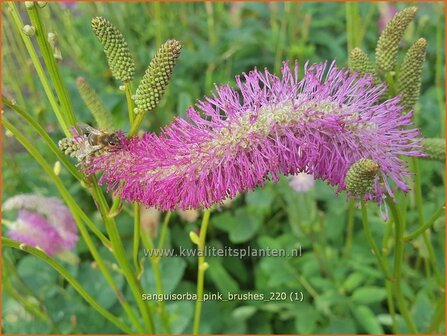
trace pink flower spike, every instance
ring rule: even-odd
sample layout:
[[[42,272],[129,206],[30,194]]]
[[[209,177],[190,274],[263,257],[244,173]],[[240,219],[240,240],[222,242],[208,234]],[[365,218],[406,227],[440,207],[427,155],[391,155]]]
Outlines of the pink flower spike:
[[[140,137],[128,139],[122,136],[123,145],[121,149],[94,158],[83,167],[88,174],[103,172],[100,182],[105,182],[111,190],[118,190],[121,181],[125,182],[120,197],[128,201],[135,201],[164,210],[208,207],[238,193],[261,186],[268,180],[277,181],[281,175],[291,175],[304,172],[338,187],[338,192],[345,189],[345,175],[352,164],[362,158],[370,158],[379,164],[381,173],[375,184],[374,192],[365,196],[380,202],[385,194],[392,194],[396,187],[404,191],[409,189],[406,178],[409,173],[402,156],[422,156],[419,132],[413,125],[411,113],[403,114],[403,107],[398,96],[381,103],[381,98],[386,89],[385,85],[375,86],[368,75],[360,77],[346,69],[338,69],[334,64],[306,64],[303,78],[298,81],[298,65],[291,69],[284,62],[281,78],[268,72],[255,70],[236,78],[238,91],[227,85],[216,87],[216,92],[198,103],[187,111],[188,120],[177,118],[157,135],[149,132]]]

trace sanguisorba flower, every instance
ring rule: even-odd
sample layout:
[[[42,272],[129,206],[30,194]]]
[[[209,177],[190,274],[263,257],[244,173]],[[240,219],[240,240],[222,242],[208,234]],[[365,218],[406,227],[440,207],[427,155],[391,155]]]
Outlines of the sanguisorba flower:
[[[78,239],[77,228],[74,220],[68,208],[61,203],[59,199],[52,197],[46,197],[30,194],[21,194],[8,199],[3,206],[3,211],[18,210],[17,218],[9,226],[8,236],[13,239],[28,245],[40,248],[51,256],[73,249],[76,244]]]
[[[364,197],[381,201],[385,193],[392,195],[395,186],[405,191],[409,189],[406,178],[409,173],[401,155],[414,156],[422,155],[418,129],[412,127],[411,113],[403,114],[399,96],[381,103],[381,97],[386,89],[385,85],[375,86],[370,75],[360,76],[345,69],[338,69],[333,62],[329,67],[325,64],[305,65],[303,79],[298,80],[298,64],[292,70],[286,62],[282,69],[282,78],[268,72],[255,70],[236,78],[238,91],[227,85],[216,87],[216,92],[188,110],[187,115],[190,120],[177,118],[159,134],[149,133],[128,140],[123,137],[123,148],[92,159],[85,168],[88,173],[103,171],[101,181],[107,183],[110,189],[118,190],[121,180],[125,182],[120,195],[125,200],[136,201],[163,209],[207,207],[239,192],[261,186],[268,180],[278,180],[280,176],[305,172],[338,187],[338,191],[345,190],[345,177],[350,165],[362,158],[369,158],[378,163],[380,170],[372,191]]]

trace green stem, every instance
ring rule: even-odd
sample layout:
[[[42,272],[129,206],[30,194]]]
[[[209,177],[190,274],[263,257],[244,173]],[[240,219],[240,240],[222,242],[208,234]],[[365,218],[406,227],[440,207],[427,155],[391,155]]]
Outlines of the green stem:
[[[9,11],[16,26],[19,31],[21,31],[21,36],[31,58],[33,64],[35,68],[43,87],[47,97],[59,123],[67,137],[71,137],[71,134],[69,130],[66,122],[51,88],[42,66],[39,60],[39,58],[29,36],[25,35],[21,30],[23,26],[24,26],[16,7],[13,2],[8,2],[9,7]]]
[[[348,209],[348,219],[346,235],[346,239],[344,253],[346,256],[350,254],[351,249],[352,245],[352,240],[354,223],[355,203],[354,199],[350,198],[349,200]]]
[[[394,289],[395,295],[399,309],[409,329],[412,334],[417,334],[418,332],[416,327],[411,317],[409,312],[401,289],[402,277],[402,266],[404,258],[404,248],[405,248],[403,239],[405,230],[405,223],[401,221],[396,205],[392,199],[388,198],[387,197],[386,201],[391,210],[392,215],[394,219],[395,227],[395,248],[394,271],[393,279],[394,283]]]
[[[164,247],[164,243],[166,238],[167,229],[171,216],[172,212],[168,211],[165,216],[160,236],[158,247],[158,249],[162,249]]]
[[[53,172],[53,170],[33,145],[5,118],[2,119],[3,123],[6,128],[12,132],[17,139],[41,166],[51,179],[69,208],[76,222],[82,237],[90,251],[100,270],[111,287],[117,295],[121,304],[137,328],[139,328],[139,324],[130,307],[119,290],[114,283],[113,279],[108,271],[87,230],[82,221],[84,221],[96,236],[102,241],[105,246],[110,248],[111,242],[100,232],[89,218],[77,204],[63,184],[61,179]]]
[[[133,207],[134,213],[134,223],[133,244],[133,258],[134,266],[136,270],[137,278],[138,278],[141,273],[141,269],[140,264],[138,259],[140,242],[140,231],[141,225],[140,210],[140,206],[138,203],[134,203]]]
[[[419,159],[413,156],[412,160],[412,164],[414,171],[415,175],[414,179],[415,183],[414,187],[415,191],[417,211],[418,215],[418,219],[420,228],[424,227],[423,204],[421,178],[419,163]],[[436,280],[438,285],[442,285],[442,279],[438,267],[432,243],[429,239],[426,231],[423,231],[422,234],[423,240],[428,252],[430,261],[435,274]]]
[[[129,137],[133,136],[137,133],[143,119],[145,114],[144,112],[141,112],[137,114],[131,126],[131,128],[128,135]]]
[[[430,228],[432,227],[435,222],[445,211],[445,205],[444,205],[440,207],[428,221],[413,232],[405,236],[404,239],[407,242],[413,240]]]
[[[76,120],[68,93],[60,75],[59,69],[48,41],[46,33],[40,17],[38,6],[35,5],[28,9],[28,13],[32,24],[36,29],[36,38],[40,49],[42,53],[42,56],[51,78],[54,84],[57,95],[61,103],[62,108],[65,113],[65,121],[69,126],[73,126],[76,124]]]
[[[20,131],[13,126],[4,116],[2,119],[3,124],[17,139],[33,157],[42,167],[50,177],[53,181],[55,185],[58,189],[62,197],[63,197],[67,204],[71,205],[72,211],[77,213],[79,216],[86,224],[89,228],[101,241],[105,246],[110,246],[110,242],[83,211],[79,207],[63,184],[61,179],[55,175],[53,170],[46,161],[36,148],[32,145],[30,141],[23,136]]]
[[[135,116],[134,107],[134,102],[132,98],[132,92],[131,83],[126,81],[125,86],[126,97],[128,108],[128,112],[130,125],[132,125],[134,121],[134,114]]]
[[[199,241],[198,248],[198,258],[197,293],[197,299],[195,309],[193,331],[194,336],[199,334],[200,321],[201,311],[203,300],[204,278],[206,268],[205,263],[205,257],[204,252],[205,244],[207,229],[209,222],[211,211],[210,209],[206,209],[203,215],[202,223],[200,229]]]
[[[12,103],[8,98],[2,97],[3,104],[9,107],[19,114],[20,116],[24,118],[27,123],[41,136],[44,141],[55,155],[57,156],[58,160],[62,162],[69,172],[79,181],[83,181],[84,177],[62,152],[59,149],[48,134],[38,122],[22,109],[16,105]]]
[[[444,81],[441,79],[444,73],[443,66],[444,65],[443,58],[445,48],[444,45],[444,39],[443,37],[444,29],[442,24],[438,24],[436,30],[436,61],[435,72],[436,94],[439,109],[440,125],[441,129],[440,134],[443,139],[445,136],[445,125],[446,121],[445,116],[445,111],[444,88],[445,90]],[[438,8],[438,15],[442,21],[442,13],[444,13],[444,8],[445,4],[437,4]]]
[[[111,242],[113,253],[130,287],[145,323],[147,333],[154,333],[154,327],[152,319],[152,314],[146,301],[141,300],[142,289],[131,268],[126,256],[119,233],[117,229],[117,226],[113,218],[108,217],[108,213],[109,211],[106,200],[103,194],[98,189],[100,188],[95,188],[93,191],[94,198],[96,199],[99,210],[105,224]],[[93,186],[97,187],[96,182]]]
[[[100,306],[94,298],[90,296],[75,278],[62,266],[53,259],[40,250],[30,246],[22,244],[18,242],[2,237],[2,246],[7,247],[13,248],[24,251],[31,254],[35,256],[46,263],[59,273],[82,297],[85,301],[91,305],[95,310],[125,333],[131,334],[134,332],[115,316],[107,310]]]
[[[380,268],[385,277],[385,279],[389,279],[389,277],[387,267],[383,257],[372,235],[369,227],[369,223],[368,219],[366,202],[363,198],[361,201],[362,220],[366,237],[373,251],[373,253],[377,259]]]
[[[150,255],[149,259],[154,273],[154,277],[156,288],[157,294],[160,295],[164,294],[163,284],[160,267],[160,263],[161,253]],[[169,316],[167,313],[163,299],[158,302],[158,307],[165,331],[170,335],[171,331],[169,320]],[[140,227],[140,231],[141,239],[145,248],[149,250],[154,250],[155,248],[153,241],[151,237],[151,232],[145,231],[143,227]],[[164,223],[167,225],[170,216],[166,215]],[[167,213],[170,214],[170,212]]]

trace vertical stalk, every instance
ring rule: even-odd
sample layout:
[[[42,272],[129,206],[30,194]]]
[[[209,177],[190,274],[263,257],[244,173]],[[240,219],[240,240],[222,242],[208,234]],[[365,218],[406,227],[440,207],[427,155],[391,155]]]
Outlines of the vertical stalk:
[[[412,157],[412,164],[415,175],[414,178],[415,183],[414,185],[416,200],[416,204],[418,216],[419,227],[424,227],[423,203],[422,194],[421,177],[419,163],[419,159],[415,157]],[[424,243],[428,251],[431,265],[435,274],[437,284],[443,287],[442,282],[441,276],[439,272],[433,247],[432,243],[429,239],[426,230],[422,234]]]
[[[68,93],[60,75],[59,69],[48,41],[45,30],[40,17],[38,6],[35,5],[28,9],[28,12],[31,22],[36,29],[36,38],[40,49],[42,53],[42,56],[51,78],[54,84],[56,92],[61,104],[64,114],[65,122],[70,126],[76,125],[76,120]]]
[[[204,252],[207,229],[209,222],[211,211],[210,209],[206,209],[203,215],[202,223],[200,229],[199,241],[198,248],[198,265],[197,288],[197,299],[195,309],[193,331],[193,335],[198,335],[199,331],[201,310],[203,301],[204,277],[205,272],[207,265],[205,262],[205,257]]]
[[[55,114],[58,121],[67,137],[71,137],[71,134],[68,128],[68,125],[61,111],[45,73],[43,68],[40,62],[36,51],[29,37],[22,32],[21,33],[22,39],[27,49],[33,64],[44,89],[46,95]],[[9,12],[18,30],[21,31],[23,24],[19,13],[14,3],[12,2],[8,2],[9,8]]]
[[[54,174],[53,170],[42,156],[37,150],[7,119],[3,118],[3,123],[6,128],[12,132],[17,139],[41,166],[53,182],[56,187],[69,208],[76,222],[82,237],[99,268],[108,283],[115,292],[124,309],[135,326],[139,331],[141,328],[137,319],[132,310],[115,284],[113,279],[105,265],[105,263],[96,248],[95,245],[82,221],[87,217],[77,204],[63,184],[61,179]]]
[[[398,210],[394,201],[389,198],[385,199],[391,210],[395,225],[395,247],[394,270],[393,280],[394,282],[394,291],[397,303],[400,311],[409,329],[412,334],[417,334],[418,332],[416,327],[411,317],[403,295],[401,287],[402,277],[402,266],[404,258],[404,241],[405,223],[401,221],[401,219]]]
[[[154,273],[154,277],[156,289],[158,295],[162,295],[164,292],[163,285],[160,268],[160,258],[163,254],[159,251],[161,253],[155,254],[150,254],[149,259]],[[170,335],[171,331],[169,320],[169,316],[166,311],[164,301],[162,300],[158,302],[160,315],[166,332]],[[140,233],[142,242],[146,249],[154,251],[155,247],[149,232],[145,232],[140,225]],[[167,227],[169,221],[170,215],[169,211],[166,216],[163,224],[163,228]],[[162,245],[160,243],[159,248],[160,249]],[[163,238],[161,236],[160,240]],[[163,231],[162,234],[163,237]]]
[[[141,267],[138,259],[140,242],[141,219],[140,216],[140,207],[139,203],[135,202],[133,206],[134,223],[133,244],[133,260],[136,273],[138,279],[141,273]]]
[[[350,254],[351,249],[352,245],[352,241],[354,222],[355,202],[353,198],[349,198],[348,211],[348,221],[347,226],[346,237],[344,253],[346,256]]]

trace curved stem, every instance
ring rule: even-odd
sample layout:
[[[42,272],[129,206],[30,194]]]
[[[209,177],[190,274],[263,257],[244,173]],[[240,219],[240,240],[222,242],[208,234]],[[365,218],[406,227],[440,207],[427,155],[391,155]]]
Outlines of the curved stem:
[[[61,78],[60,73],[47,38],[45,30],[40,17],[38,6],[35,5],[28,9],[28,12],[31,22],[36,29],[36,38],[40,49],[42,53],[42,57],[48,70],[51,79],[52,79],[58,97],[61,103],[62,108],[65,113],[65,121],[69,126],[73,126],[76,124],[76,120],[68,93],[68,92]]]
[[[421,229],[424,225],[423,206],[422,192],[421,177],[418,158],[414,157],[412,159],[412,164],[414,171],[415,175],[414,179],[415,183],[414,186],[416,198],[416,203],[419,225]],[[443,287],[440,273],[438,267],[432,243],[429,239],[427,234],[424,230],[422,233],[424,244],[426,246],[431,264],[435,275],[437,284]]]
[[[14,104],[8,99],[2,95],[2,101],[4,104],[12,109],[22,117],[23,117],[28,124],[39,134],[51,150],[64,165],[71,174],[79,181],[83,181],[84,177],[69,160],[59,149],[48,134],[38,122],[22,109],[18,105]]]
[[[206,268],[204,251],[207,229],[210,217],[211,211],[210,209],[206,209],[203,215],[202,223],[200,229],[199,241],[198,248],[198,265],[197,288],[197,299],[195,309],[193,331],[193,335],[198,335],[199,331],[200,323],[201,310],[203,301],[204,277]]]
[[[9,11],[15,24],[17,28],[21,33],[22,39],[27,49],[37,73],[40,80],[44,89],[46,95],[55,114],[58,121],[64,132],[67,137],[71,136],[66,122],[51,88],[48,80],[46,76],[43,68],[40,62],[36,51],[31,41],[30,37],[25,35],[21,30],[23,26],[22,20],[14,3],[9,1]]]
[[[416,238],[427,230],[432,227],[435,222],[445,211],[445,205],[444,205],[440,207],[428,221],[413,232],[405,236],[404,239],[406,242],[412,240]]]
[[[397,303],[404,319],[411,333],[416,334],[418,333],[417,329],[411,317],[409,312],[401,289],[402,275],[402,265],[404,257],[404,240],[403,240],[405,229],[405,223],[401,221],[396,205],[393,200],[387,197],[386,201],[391,210],[395,225],[395,248],[394,271],[394,277],[393,275],[395,294]]]
[[[120,302],[127,313],[137,328],[139,328],[139,324],[133,312],[121,293],[115,285],[112,277],[108,271],[103,260],[100,255],[83,223],[83,220],[87,225],[97,236],[103,243],[106,247],[110,248],[111,243],[96,227],[86,214],[82,211],[63,184],[61,179],[54,174],[53,170],[37,150],[32,145],[7,119],[3,118],[3,123],[6,128],[12,132],[17,139],[41,166],[51,179],[69,208],[77,224],[77,226],[84,240],[99,268],[106,280],[117,295]]]
[[[376,243],[371,233],[369,226],[368,218],[367,213],[366,201],[362,198],[361,202],[362,220],[366,236],[375,256],[376,257],[380,267],[386,279],[389,279],[387,267],[385,262],[379,249],[378,248]]]
[[[59,273],[83,298],[88,303],[105,318],[111,322],[121,330],[126,333],[131,334],[134,332],[115,316],[105,309],[98,304],[94,298],[90,296],[75,278],[62,266],[42,251],[33,247],[26,245],[22,244],[19,242],[2,237],[2,246],[7,247],[13,248],[24,251],[35,256],[46,263]]]
[[[125,251],[115,222],[113,218],[108,217],[108,211],[109,211],[105,197],[99,189],[95,179],[93,177],[93,183],[94,187],[92,190],[93,195],[96,200],[101,215],[103,219],[109,236],[111,241],[112,251],[128,283],[143,318],[148,333],[154,333],[154,325],[152,319],[152,313],[146,301],[141,300],[142,289],[140,284],[132,270],[129,262],[127,259]]]

